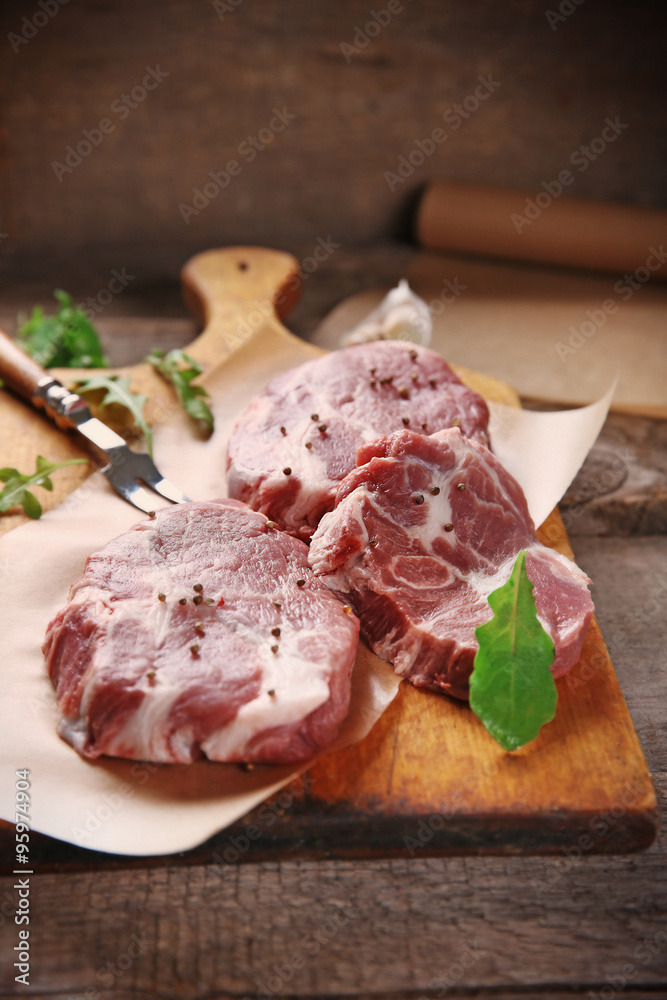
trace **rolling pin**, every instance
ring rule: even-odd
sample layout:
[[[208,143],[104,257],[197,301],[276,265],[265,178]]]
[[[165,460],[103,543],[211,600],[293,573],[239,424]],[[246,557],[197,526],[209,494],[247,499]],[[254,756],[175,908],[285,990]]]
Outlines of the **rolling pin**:
[[[567,186],[575,177],[568,171],[562,171],[554,181],[543,182],[539,190],[530,193],[500,188],[488,188],[437,180],[428,185],[419,204],[416,222],[416,238],[422,246],[434,249],[618,272],[640,271],[639,280],[658,279],[667,280],[667,212],[643,207],[575,199],[567,197]]]

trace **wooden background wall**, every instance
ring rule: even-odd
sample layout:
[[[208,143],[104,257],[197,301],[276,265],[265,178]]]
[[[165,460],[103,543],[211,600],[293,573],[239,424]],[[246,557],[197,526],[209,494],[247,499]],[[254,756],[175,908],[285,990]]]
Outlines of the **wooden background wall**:
[[[82,295],[105,285],[111,269],[125,267],[135,276],[131,288],[108,311],[124,310],[146,287],[172,283],[183,260],[200,249],[237,242],[261,243],[306,255],[320,237],[330,237],[344,249],[377,245],[403,233],[406,208],[420,183],[432,176],[537,189],[569,164],[570,153],[598,136],[608,115],[630,126],[577,179],[571,195],[666,205],[663,5],[646,3],[558,0],[392,0],[401,9],[364,48],[346,58],[340,43],[354,44],[355,30],[388,6],[386,0],[216,0],[68,0],[43,0],[54,13],[42,26],[38,3],[5,1],[0,12],[0,50],[2,81],[0,257],[4,303],[49,293],[58,282]],[[437,127],[444,127],[448,140],[393,192],[383,176]],[[234,158],[243,169],[186,225],[178,204],[192,204],[193,191]],[[58,178],[52,165],[106,117],[115,126],[80,164]],[[501,84],[457,130],[442,115],[475,91],[480,74]],[[275,107],[297,116],[249,163],[238,146],[270,124]],[[111,106],[143,81],[148,65],[169,75],[134,108],[114,113]],[[551,26],[546,11],[560,6],[573,12]]]

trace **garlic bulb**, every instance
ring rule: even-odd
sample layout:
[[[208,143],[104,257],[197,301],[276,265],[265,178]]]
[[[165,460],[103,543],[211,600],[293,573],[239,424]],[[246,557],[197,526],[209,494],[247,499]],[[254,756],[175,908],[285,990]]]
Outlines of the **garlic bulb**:
[[[341,337],[341,346],[349,346],[376,340],[390,339],[410,341],[425,347],[430,343],[432,331],[432,320],[430,310],[426,302],[410,290],[407,280],[403,279],[399,282],[398,286],[390,291],[376,308],[350,331]]]

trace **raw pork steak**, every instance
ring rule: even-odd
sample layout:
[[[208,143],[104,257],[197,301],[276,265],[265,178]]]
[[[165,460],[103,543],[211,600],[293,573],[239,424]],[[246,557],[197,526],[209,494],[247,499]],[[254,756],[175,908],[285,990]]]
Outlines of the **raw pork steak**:
[[[477,644],[473,630],[493,617],[487,595],[507,581],[519,550],[526,549],[526,569],[534,588],[538,618],[555,643],[554,677],[567,672],[578,660],[593,609],[586,575],[570,560],[539,543],[520,486],[486,448],[452,428],[430,438],[403,431],[359,449],[358,468],[345,478],[338,491],[335,510],[323,518],[310,546],[309,562],[335,594],[350,603],[361,620],[362,629],[375,652],[416,685],[466,698]]]
[[[482,397],[464,385],[438,354],[406,342],[384,341],[350,347],[310,361],[272,380],[254,400],[233,431],[228,448],[228,493],[268,516],[293,535],[308,541],[324,513],[333,509],[336,490],[341,480],[355,467],[357,448],[383,435],[407,426],[424,435],[458,424],[465,435],[487,445],[488,410]]]
[[[218,761],[290,762],[305,759],[334,738],[350,704],[350,678],[358,641],[358,622],[309,571],[306,545],[270,527],[266,518],[234,500],[186,503],[163,510],[117,538],[87,560],[82,578],[71,589],[68,602],[49,625],[44,646],[50,676],[57,689],[60,735],[88,759],[102,754],[160,762],[187,763],[203,755]]]

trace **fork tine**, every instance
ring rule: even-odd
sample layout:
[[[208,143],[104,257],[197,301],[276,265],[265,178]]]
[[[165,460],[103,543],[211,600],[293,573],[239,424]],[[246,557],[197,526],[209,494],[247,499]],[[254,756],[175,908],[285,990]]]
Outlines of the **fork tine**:
[[[176,503],[188,502],[190,498],[162,476],[152,460],[147,454],[133,452],[124,444],[113,449],[113,454],[109,451],[112,462],[102,470],[113,487],[127,501],[147,513],[152,513],[156,508],[155,499],[140,485],[138,481],[153,489],[166,499]]]
[[[138,484],[136,480],[130,478],[122,479],[118,474],[118,469],[109,465],[102,470],[114,489],[126,500],[134,506],[148,514],[153,513],[155,509],[155,503],[150,494]]]
[[[189,502],[190,498],[162,475],[150,457],[144,453],[135,453],[128,450],[128,454],[123,464],[126,474],[143,482],[168,500],[176,503]]]
[[[175,503],[191,502],[191,498],[188,497],[168,480],[161,476],[157,481],[151,482],[149,485],[158,493],[165,498]]]
[[[110,464],[102,470],[115,490],[129,502],[149,514],[155,508],[152,498],[136,481],[141,480],[166,499],[176,503],[188,502],[189,498],[162,476],[148,455],[132,452],[123,438],[92,414],[86,400],[60,383],[20,350],[18,346],[0,330],[0,369],[8,386],[35,406],[41,408],[62,427],[73,428],[89,442],[108,456]]]

